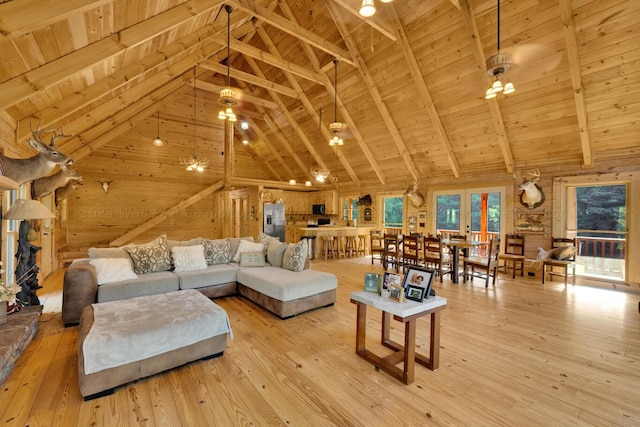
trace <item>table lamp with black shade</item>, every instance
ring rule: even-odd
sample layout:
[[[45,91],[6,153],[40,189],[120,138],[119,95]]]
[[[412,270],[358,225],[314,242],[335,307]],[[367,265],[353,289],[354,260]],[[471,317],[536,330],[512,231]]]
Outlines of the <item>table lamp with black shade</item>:
[[[31,227],[30,221],[40,219],[52,219],[56,216],[41,203],[35,200],[16,199],[5,214],[3,219],[10,220],[22,220],[19,227],[19,231],[18,246],[16,254],[16,262],[15,279],[22,289],[16,296],[17,300],[26,305],[41,305],[35,291],[40,288],[37,277],[39,270],[36,264],[36,253],[42,248],[29,243],[36,239],[36,233]]]

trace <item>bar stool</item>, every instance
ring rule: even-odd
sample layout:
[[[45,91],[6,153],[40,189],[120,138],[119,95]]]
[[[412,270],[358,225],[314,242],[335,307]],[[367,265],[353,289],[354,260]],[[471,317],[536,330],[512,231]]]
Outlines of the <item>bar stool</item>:
[[[361,252],[364,258],[367,254],[367,241],[369,236],[366,234],[359,234],[355,237],[357,238],[356,252],[356,256],[358,256]]]
[[[346,236],[345,252],[347,257],[357,256],[357,239],[355,235]]]
[[[345,245],[343,239],[344,235],[343,234],[339,234],[335,236],[334,237],[334,242],[335,250],[337,254],[337,259],[343,258],[347,258],[346,257]]]
[[[331,256],[331,258],[336,259],[337,253],[335,243],[334,245],[335,240],[335,236],[323,236],[322,238],[323,244],[323,246],[324,260],[328,260],[329,256]]]

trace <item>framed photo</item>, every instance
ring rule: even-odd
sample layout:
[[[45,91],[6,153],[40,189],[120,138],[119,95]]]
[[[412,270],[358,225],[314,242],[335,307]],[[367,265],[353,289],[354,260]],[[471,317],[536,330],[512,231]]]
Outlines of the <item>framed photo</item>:
[[[385,272],[383,276],[380,292],[380,295],[384,297],[389,297],[390,290],[390,286],[393,285],[401,287],[401,276],[393,273]]]
[[[546,212],[525,212],[518,209],[515,216],[515,227],[516,231],[521,232],[540,233],[544,233],[545,229],[546,219]]]
[[[379,283],[380,275],[377,273],[365,273],[364,278],[364,290],[370,292],[374,292],[379,293]]]
[[[408,285],[405,293],[405,297],[409,300],[411,300],[419,302],[423,302],[427,289],[421,286]]]
[[[413,266],[408,268],[406,273],[404,277],[403,286],[404,290],[408,292],[409,286],[417,287],[421,287],[425,289],[424,297],[429,298],[435,273],[436,271],[418,267]]]
[[[403,302],[404,294],[404,288],[400,286],[393,285],[389,285],[389,299],[399,303]]]

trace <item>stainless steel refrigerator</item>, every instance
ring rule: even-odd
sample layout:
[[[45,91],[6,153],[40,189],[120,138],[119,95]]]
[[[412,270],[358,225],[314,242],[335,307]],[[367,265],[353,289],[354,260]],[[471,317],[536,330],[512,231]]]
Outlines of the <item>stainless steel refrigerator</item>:
[[[263,210],[263,232],[268,235],[278,238],[281,242],[285,242],[285,221],[284,204],[275,204],[265,203]]]

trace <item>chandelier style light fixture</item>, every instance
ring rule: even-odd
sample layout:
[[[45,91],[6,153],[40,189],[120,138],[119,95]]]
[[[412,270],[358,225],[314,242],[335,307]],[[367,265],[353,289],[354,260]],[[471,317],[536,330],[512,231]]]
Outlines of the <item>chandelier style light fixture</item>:
[[[163,141],[160,137],[160,123],[159,110],[157,113],[157,137],[154,139],[153,144],[158,147],[163,146],[164,142]]]
[[[222,108],[218,114],[218,118],[222,120],[228,120],[231,122],[237,121],[237,117],[232,108],[237,102],[234,91],[230,85],[230,16],[233,10],[231,6],[225,4],[225,9],[228,13],[227,26],[227,67],[226,86],[222,88],[219,93],[219,102],[222,106]]]
[[[208,164],[208,159],[199,159],[196,155],[196,90],[196,69],[194,66],[194,76],[193,81],[194,85],[193,96],[193,154],[191,159],[181,160],[181,164],[187,166],[184,168],[188,171],[192,171],[203,172]]]
[[[323,168],[318,165],[318,167],[311,169],[311,173],[315,180],[323,184],[328,177],[329,175],[329,170]],[[319,129],[319,133],[322,134],[321,130],[322,122],[322,108],[321,110],[320,108],[318,125]]]
[[[369,17],[373,16],[376,12],[376,9],[373,0],[363,0],[359,10],[359,14],[364,17]],[[394,0],[379,0],[383,3],[389,3],[393,1]]]
[[[334,120],[329,126],[330,131],[333,133],[333,137],[329,141],[330,146],[338,145],[340,146],[344,144],[343,140],[337,135],[343,130],[343,123],[337,121],[337,96],[338,74],[338,60],[334,58]]]
[[[491,86],[486,90],[485,99],[493,99],[500,93],[507,95],[515,92],[515,86],[503,74],[511,68],[511,57],[509,53],[500,53],[500,0],[497,0],[497,54],[489,57],[486,62],[488,75],[495,78]],[[506,83],[503,85],[501,78],[502,77],[506,78]]]

